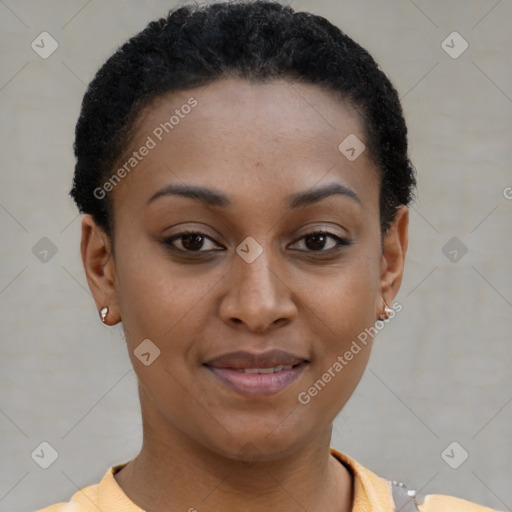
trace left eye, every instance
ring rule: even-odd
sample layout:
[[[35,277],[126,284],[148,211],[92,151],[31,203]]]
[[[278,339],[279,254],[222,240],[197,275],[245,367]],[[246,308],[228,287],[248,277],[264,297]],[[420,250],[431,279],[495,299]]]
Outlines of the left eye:
[[[303,240],[312,242],[312,244],[306,242],[305,244],[307,247],[313,245],[314,249],[305,251],[306,252],[321,252],[328,253],[335,252],[343,246],[351,245],[348,239],[345,239],[326,231],[314,231],[316,232],[311,232],[304,235],[294,243],[296,243]],[[326,240],[329,238],[334,241],[332,246],[325,249]]]

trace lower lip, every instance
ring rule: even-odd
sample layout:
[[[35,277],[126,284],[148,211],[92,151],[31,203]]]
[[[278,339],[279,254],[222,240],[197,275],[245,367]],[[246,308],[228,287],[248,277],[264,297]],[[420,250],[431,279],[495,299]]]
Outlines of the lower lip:
[[[290,369],[286,369],[275,373],[259,374],[261,373],[251,374],[242,372],[231,369],[220,368],[205,366],[213,375],[230,388],[242,395],[254,397],[261,396],[267,396],[275,394],[283,390],[299,377],[306,367],[306,363],[302,363]]]

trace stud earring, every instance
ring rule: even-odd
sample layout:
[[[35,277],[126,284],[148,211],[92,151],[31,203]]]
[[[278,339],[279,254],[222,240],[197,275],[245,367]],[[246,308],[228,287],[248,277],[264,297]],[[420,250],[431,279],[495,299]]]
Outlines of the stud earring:
[[[387,306],[386,302],[384,300],[384,312],[379,315],[379,320],[386,320],[390,317],[393,310]]]
[[[103,323],[106,323],[105,320],[108,313],[108,307],[104,307],[100,309],[99,312],[100,317]]]

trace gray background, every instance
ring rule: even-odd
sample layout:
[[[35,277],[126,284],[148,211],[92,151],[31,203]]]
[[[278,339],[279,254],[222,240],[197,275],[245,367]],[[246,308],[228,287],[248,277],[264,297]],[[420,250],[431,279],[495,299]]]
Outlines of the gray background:
[[[502,510],[512,510],[512,392],[511,379],[512,262],[512,191],[511,155],[512,73],[510,64],[512,4],[511,0],[391,1],[293,0],[293,7],[326,16],[369,50],[399,89],[410,131],[411,155],[418,170],[419,195],[412,209],[410,247],[403,286],[397,299],[404,308],[377,338],[368,369],[355,394],[336,421],[333,444],[385,478],[403,480],[422,495],[434,493],[452,494]],[[126,461],[136,454],[141,444],[141,425],[135,379],[125,348],[120,325],[109,329],[100,323],[85,280],[79,253],[80,218],[68,194],[74,163],[72,148],[74,128],[85,87],[101,64],[123,41],[176,4],[171,1],[24,1],[0,0],[1,75],[0,198],[0,314],[2,345],[0,384],[0,511],[29,511],[69,498],[78,487],[97,482],[110,465]],[[42,31],[48,31],[60,46],[48,59],[42,59],[30,46]],[[43,440],[51,443],[59,458],[45,471],[30,456]],[[469,48],[455,60],[440,45],[455,30],[469,43]],[[449,453],[452,466],[461,461],[462,448],[470,457],[455,470],[440,455],[453,440],[461,445]],[[43,257],[48,241],[38,242],[46,236],[58,251]],[[457,236],[459,247],[444,244]],[[456,51],[461,42],[447,40]]]

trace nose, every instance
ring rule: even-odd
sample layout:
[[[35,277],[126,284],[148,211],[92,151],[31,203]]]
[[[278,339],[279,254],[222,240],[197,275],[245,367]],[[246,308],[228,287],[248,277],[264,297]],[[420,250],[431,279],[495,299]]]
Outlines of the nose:
[[[226,283],[229,288],[228,293],[223,297],[220,308],[221,318],[232,326],[243,324],[251,331],[260,333],[270,330],[278,325],[283,326],[289,323],[297,315],[297,310],[293,300],[293,292],[280,276],[278,271],[281,267],[270,261],[265,249],[257,259],[249,263],[237,255]]]

